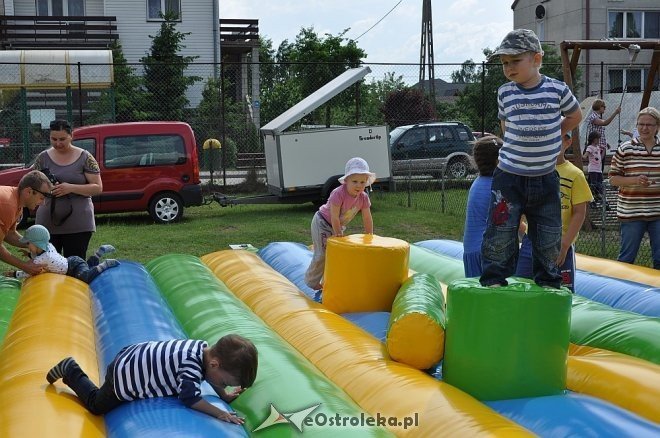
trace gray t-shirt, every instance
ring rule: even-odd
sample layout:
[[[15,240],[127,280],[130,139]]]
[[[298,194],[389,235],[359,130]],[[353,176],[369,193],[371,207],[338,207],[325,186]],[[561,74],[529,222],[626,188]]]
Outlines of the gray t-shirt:
[[[36,223],[45,226],[53,234],[65,234],[95,231],[94,209],[91,197],[74,194],[70,194],[66,196],[51,199],[47,198],[44,204],[37,209]],[[97,161],[88,151],[83,150],[81,156],[75,161],[69,165],[61,166],[52,161],[46,150],[37,155],[34,168],[38,170],[47,168],[59,181],[74,184],[87,184],[85,173],[99,174],[100,170]],[[51,208],[54,200],[55,207]]]

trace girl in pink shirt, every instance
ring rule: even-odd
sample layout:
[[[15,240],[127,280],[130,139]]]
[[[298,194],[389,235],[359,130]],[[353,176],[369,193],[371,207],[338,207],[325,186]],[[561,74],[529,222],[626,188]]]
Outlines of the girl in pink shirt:
[[[334,236],[342,236],[347,224],[361,211],[365,234],[373,234],[373,221],[370,209],[371,204],[365,189],[375,181],[376,177],[375,173],[370,172],[367,162],[359,157],[351,158],[346,164],[344,177],[339,178],[340,186],[333,190],[325,204],[321,206],[314,216],[311,225],[311,231],[314,249],[313,257],[305,276],[305,283],[314,290],[320,290],[324,271],[326,244],[328,238]]]
[[[588,182],[591,189],[594,200],[593,207],[597,203],[601,202],[603,198],[603,184],[602,161],[605,157],[606,149],[601,143],[601,133],[594,131],[589,133],[587,141],[587,146],[583,155],[583,159],[588,160]]]

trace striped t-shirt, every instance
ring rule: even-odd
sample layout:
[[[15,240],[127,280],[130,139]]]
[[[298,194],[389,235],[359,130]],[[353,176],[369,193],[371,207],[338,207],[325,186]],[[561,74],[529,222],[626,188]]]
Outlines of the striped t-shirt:
[[[638,185],[620,186],[618,191],[617,214],[619,220],[624,221],[642,220],[651,221],[660,219],[660,137],[655,137],[655,144],[650,152],[638,138],[634,138],[630,141],[624,142],[617,150],[612,158],[609,176],[635,177],[641,175],[646,175],[652,183],[647,188]]]
[[[201,383],[204,377],[203,360],[203,351],[208,345],[205,341],[195,340],[172,340],[168,341],[139,343],[125,347],[116,357],[114,368],[114,384],[116,396],[121,400],[128,401],[147,398],[167,396],[178,396],[182,403],[189,407],[201,399]]]
[[[498,91],[498,117],[505,122],[504,143],[499,153],[499,168],[510,173],[525,176],[542,176],[554,171],[557,157],[561,148],[561,113],[569,114],[579,109],[579,104],[565,83],[542,75],[540,83],[534,87],[526,89],[513,82],[502,85]]]

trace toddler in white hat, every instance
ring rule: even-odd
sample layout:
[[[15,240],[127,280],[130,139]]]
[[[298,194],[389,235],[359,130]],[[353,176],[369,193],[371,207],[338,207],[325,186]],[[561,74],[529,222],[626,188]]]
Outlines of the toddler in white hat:
[[[320,290],[324,271],[326,244],[327,238],[334,236],[342,236],[347,224],[361,211],[365,234],[373,234],[373,221],[370,209],[371,203],[365,189],[375,181],[376,177],[375,173],[370,172],[368,164],[363,158],[355,157],[347,161],[345,168],[345,174],[338,179],[341,185],[332,191],[326,203],[320,207],[314,216],[311,225],[311,231],[314,249],[313,257],[305,276],[305,283],[314,290]],[[319,301],[321,294],[316,294]]]

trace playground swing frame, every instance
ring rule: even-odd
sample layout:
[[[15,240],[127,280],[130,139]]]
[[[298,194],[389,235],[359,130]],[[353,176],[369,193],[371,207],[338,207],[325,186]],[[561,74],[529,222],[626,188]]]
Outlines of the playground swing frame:
[[[572,90],[574,87],[574,79],[580,56],[582,50],[617,50],[635,45],[642,50],[653,50],[653,54],[649,73],[643,93],[640,110],[648,106],[654,81],[660,69],[660,40],[626,39],[618,39],[614,40],[565,40],[560,45],[560,52],[564,77],[564,81]],[[573,132],[573,150],[580,150],[580,138],[579,127],[576,127]],[[581,153],[573,154],[571,161],[581,169],[583,164]],[[569,57],[569,50],[573,50],[572,51]]]

